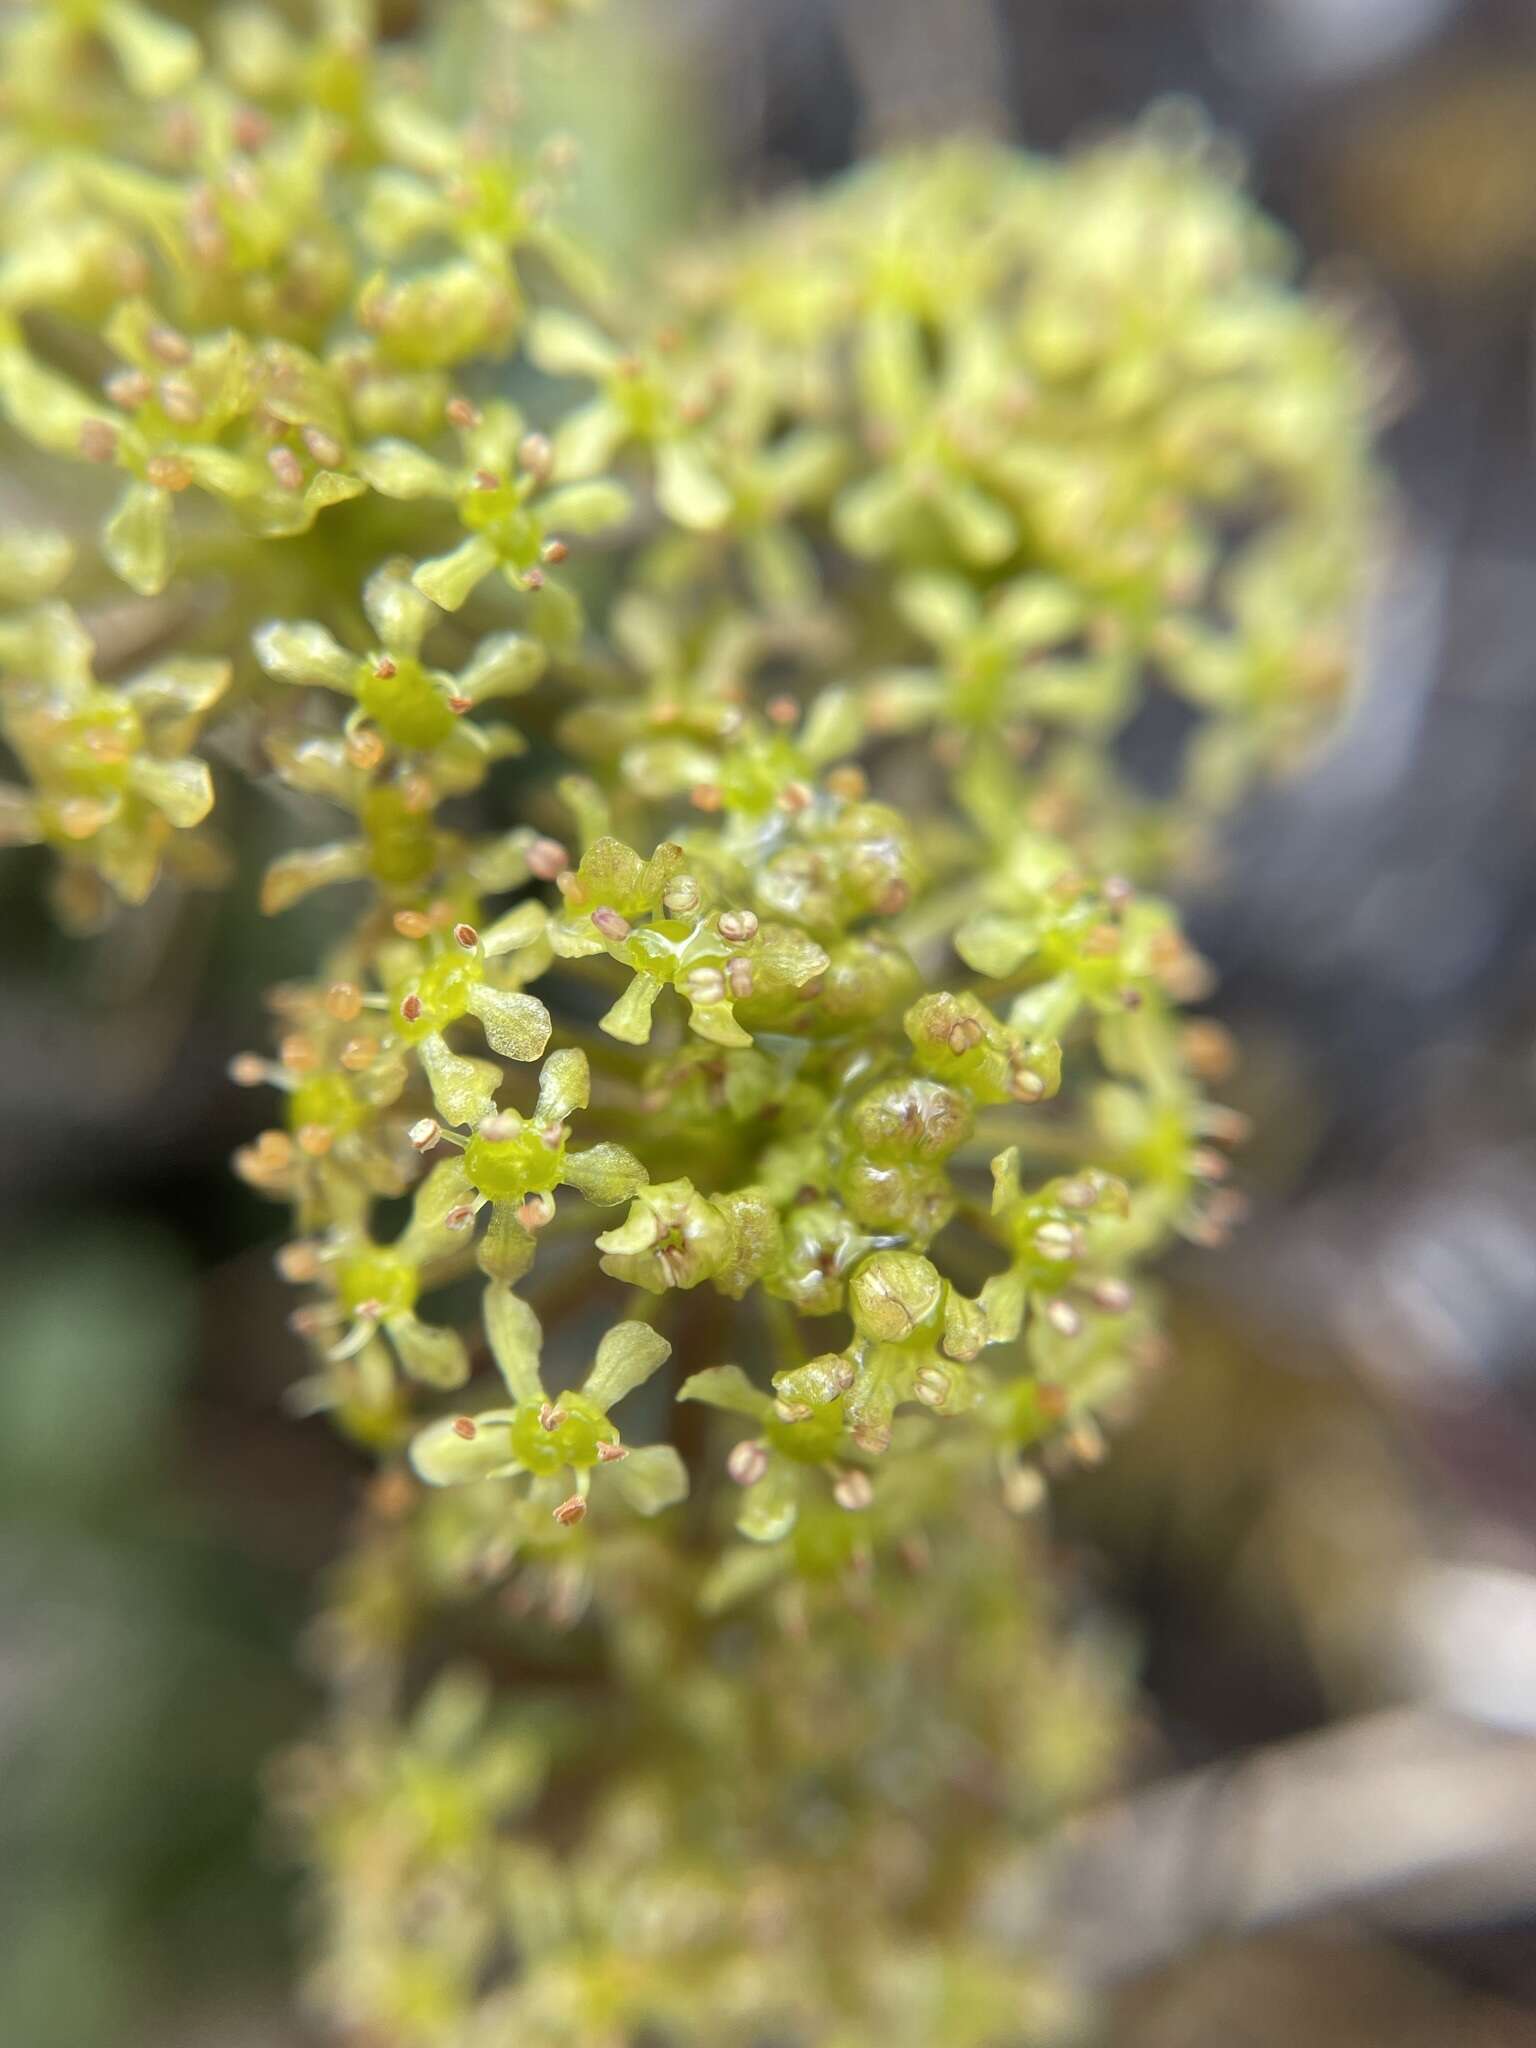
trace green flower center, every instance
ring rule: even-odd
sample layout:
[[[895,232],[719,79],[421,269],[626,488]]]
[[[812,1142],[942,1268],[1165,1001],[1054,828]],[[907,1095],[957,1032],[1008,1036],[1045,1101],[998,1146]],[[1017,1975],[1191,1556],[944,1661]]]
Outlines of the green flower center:
[[[401,657],[395,665],[393,674],[379,674],[372,663],[362,664],[357,691],[358,702],[370,719],[395,746],[426,751],[442,744],[454,730],[457,717],[418,659]]]
[[[376,1305],[383,1319],[411,1311],[418,1296],[420,1283],[417,1269],[397,1252],[375,1248],[345,1260],[339,1266],[337,1276],[338,1295],[344,1307],[354,1314],[366,1304]]]
[[[618,1441],[618,1431],[596,1404],[580,1393],[570,1391],[549,1404],[529,1403],[519,1407],[511,1425],[512,1452],[527,1471],[543,1476],[567,1467],[585,1469],[598,1463],[598,1444]],[[542,1417],[547,1412],[560,1418],[547,1428]]]
[[[531,1193],[551,1191],[560,1181],[565,1157],[564,1130],[555,1146],[548,1145],[534,1124],[524,1124],[510,1136],[492,1138],[476,1133],[465,1150],[465,1167],[477,1191],[493,1201],[516,1201]]]
[[[342,1074],[314,1074],[298,1084],[288,1096],[287,1119],[290,1128],[296,1130],[316,1125],[339,1137],[355,1131],[364,1123],[366,1112],[351,1084]]]

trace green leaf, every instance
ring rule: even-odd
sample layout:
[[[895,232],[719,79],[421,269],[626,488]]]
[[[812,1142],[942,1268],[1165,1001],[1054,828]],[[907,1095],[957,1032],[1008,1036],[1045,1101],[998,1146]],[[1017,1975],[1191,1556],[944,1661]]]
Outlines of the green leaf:
[[[189,757],[165,761],[142,753],[132,760],[128,770],[131,786],[157,808],[175,826],[183,829],[195,826],[207,817],[213,806],[214,794],[210,770],[202,761]]]
[[[430,1485],[441,1487],[469,1483],[519,1469],[511,1455],[509,1426],[513,1412],[495,1409],[473,1419],[474,1435],[468,1438],[456,1427],[458,1418],[442,1417],[418,1433],[410,1447],[409,1460],[420,1478]]]
[[[676,1449],[668,1444],[635,1447],[615,1469],[615,1482],[620,1495],[633,1510],[644,1517],[653,1516],[686,1499],[689,1487],[687,1471]]]
[[[415,570],[413,580],[417,588],[445,611],[458,611],[498,560],[496,548],[482,534],[470,537],[449,554],[423,562]]]
[[[541,1122],[563,1122],[576,1110],[586,1108],[590,1099],[590,1067],[586,1054],[578,1048],[563,1047],[550,1054],[541,1071],[534,1119]]]
[[[544,1394],[539,1368],[543,1332],[535,1312],[508,1284],[493,1281],[485,1290],[483,1309],[487,1337],[497,1364],[515,1402],[520,1405],[543,1400]]]
[[[606,1141],[587,1148],[567,1153],[562,1170],[562,1181],[575,1188],[588,1201],[598,1206],[610,1206],[631,1200],[648,1181],[648,1169],[625,1148],[613,1142]]]
[[[582,1391],[606,1412],[653,1375],[671,1354],[671,1344],[646,1323],[627,1321],[616,1326],[603,1337]]]
[[[487,1041],[493,1050],[505,1057],[524,1062],[538,1059],[544,1052],[552,1032],[552,1021],[544,1003],[537,998],[518,991],[505,991],[480,983],[471,993],[468,1000],[470,1010],[481,1022]]]
[[[493,1111],[495,1091],[502,1079],[501,1070],[491,1062],[463,1056],[452,1051],[440,1034],[434,1033],[421,1040],[416,1050],[430,1087],[437,1112],[443,1122],[454,1126],[477,1123]]]
[[[624,486],[607,479],[570,484],[552,491],[539,501],[538,512],[546,531],[556,534],[590,535],[619,524],[628,516],[632,506],[631,495]]]
[[[679,525],[691,531],[712,532],[725,525],[734,509],[730,492],[691,443],[674,441],[661,446],[656,459],[656,499],[662,510]]]
[[[171,494],[145,482],[131,482],[102,529],[102,553],[108,564],[121,579],[142,596],[158,595],[168,583],[176,554]]]
[[[453,1330],[424,1323],[412,1311],[388,1318],[385,1327],[407,1373],[422,1383],[445,1389],[461,1386],[469,1376],[469,1361],[463,1342]]]
[[[733,1363],[702,1370],[690,1376],[679,1390],[677,1399],[697,1401],[722,1411],[736,1414],[760,1423],[770,1420],[773,1414],[773,1402],[768,1394],[754,1385],[742,1369]]]
[[[599,1028],[621,1042],[638,1045],[649,1043],[652,1029],[652,1011],[663,984],[653,976],[642,973],[635,976],[624,992],[599,1021]]]
[[[253,649],[263,670],[277,680],[302,687],[323,687],[349,694],[353,691],[358,668],[357,658],[341,646],[327,628],[313,621],[274,622],[263,624],[252,636]]]
[[[798,1516],[800,1475],[788,1458],[773,1457],[762,1479],[747,1489],[736,1523],[739,1532],[754,1543],[775,1543],[790,1532]]]

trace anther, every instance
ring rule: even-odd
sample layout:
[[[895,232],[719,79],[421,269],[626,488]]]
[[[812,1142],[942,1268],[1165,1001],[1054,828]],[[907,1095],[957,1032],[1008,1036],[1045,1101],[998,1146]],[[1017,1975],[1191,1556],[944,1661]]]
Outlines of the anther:
[[[573,1495],[562,1502],[552,1512],[553,1519],[563,1527],[575,1526],[585,1518],[587,1511],[587,1502],[578,1495]]]
[[[442,1134],[441,1127],[435,1119],[424,1116],[412,1124],[407,1132],[408,1140],[418,1152],[425,1153],[433,1149],[440,1141]]]
[[[720,936],[730,943],[748,943],[758,935],[759,920],[751,910],[727,910],[720,915],[718,925]]]
[[[728,1455],[726,1465],[728,1476],[737,1484],[744,1487],[753,1485],[762,1479],[768,1469],[769,1457],[766,1446],[759,1440],[743,1440],[736,1445]]]
[[[473,1441],[478,1433],[476,1424],[473,1419],[467,1416],[460,1416],[455,1419],[452,1425],[453,1434],[465,1441]]]

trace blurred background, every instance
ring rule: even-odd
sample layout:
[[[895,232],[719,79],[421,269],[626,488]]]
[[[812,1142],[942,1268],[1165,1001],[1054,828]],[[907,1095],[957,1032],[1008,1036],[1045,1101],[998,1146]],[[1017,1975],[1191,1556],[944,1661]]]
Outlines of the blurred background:
[[[1173,1272],[1181,1360],[1105,1467],[1063,1487],[1058,1525],[1084,1581],[1127,1620],[1142,1647],[1145,1703],[1136,1777],[1120,1801],[1076,1826],[1050,1872],[1062,1943],[1107,1994],[1106,2039],[1138,2048],[1536,2043],[1536,517],[1532,339],[1536,329],[1536,6],[1529,0],[611,0],[610,20],[564,77],[572,125],[599,137],[587,191],[606,235],[647,242],[910,135],[982,126],[1050,151],[1124,122],[1165,94],[1195,98],[1247,153],[1259,198],[1293,228],[1307,260],[1396,337],[1404,394],[1384,450],[1395,484],[1393,529],[1349,723],[1315,772],[1254,805],[1190,909],[1246,1056],[1230,1095],[1257,1120],[1245,1172],[1255,1214],[1231,1251],[1188,1255]],[[0,2035],[23,2048],[302,2048],[288,2002],[294,1881],[261,1817],[262,1769],[315,1709],[295,1646],[361,1476],[318,1426],[294,1426],[279,1405],[293,1361],[270,1257],[277,1222],[226,1173],[258,1110],[224,1081],[228,1055],[260,1036],[259,990],[311,954],[316,925],[258,918],[252,880],[282,821],[231,779],[220,796],[247,878],[225,899],[151,909],[84,950],[48,931],[27,858],[0,866],[6,965],[0,1027]]]

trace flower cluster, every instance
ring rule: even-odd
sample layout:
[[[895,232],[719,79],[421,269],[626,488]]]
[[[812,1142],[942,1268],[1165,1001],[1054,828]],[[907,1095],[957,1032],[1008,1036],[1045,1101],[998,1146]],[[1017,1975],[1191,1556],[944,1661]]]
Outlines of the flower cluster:
[[[1094,1460],[1163,1349],[1149,1264],[1176,1237],[1219,1242],[1241,1206],[1225,1180],[1242,1121],[1204,1096],[1226,1061],[1218,1028],[1186,1015],[1210,979],[1166,896],[1214,815],[1309,740],[1343,685],[1371,486],[1363,368],[1339,317],[1294,290],[1286,251],[1195,133],[1156,126],[1059,164],[974,145],[880,163],[679,256],[647,290],[619,293],[561,218],[580,152],[531,133],[513,11],[473,5],[382,35],[363,0],[241,7],[196,33],[125,0],[20,9],[7,30],[0,176],[16,228],[0,270],[0,414],[38,501],[95,536],[80,551],[30,530],[0,549],[0,727],[27,783],[0,793],[0,837],[52,847],[71,917],[204,872],[212,777],[192,747],[226,689],[237,704],[225,756],[278,786],[301,831],[264,877],[273,914],[335,884],[332,943],[312,977],[275,990],[276,1056],[240,1055],[233,1076],[282,1103],[236,1164],[295,1224],[278,1257],[311,1366],[295,1393],[381,1461],[372,1511],[329,1618],[337,1753],[294,1794],[326,1902],[321,2001],[348,2030],[418,2048],[501,2040],[982,2044],[1050,2030],[1060,1993],[981,1931],[981,1889],[1022,1828],[1094,1775],[1068,1725],[1085,1707],[1070,1659],[1051,1667],[1016,1525],[1063,1462]],[[450,1673],[407,1717],[391,1704],[442,1606],[494,1591],[486,1657],[515,1667],[506,1630],[594,1616],[591,1724],[551,1744],[535,1713]],[[529,1819],[543,1785],[562,1813],[558,1854]]]

